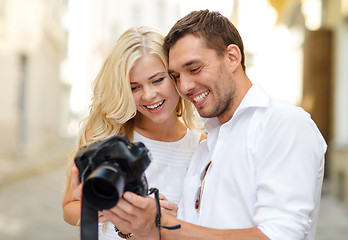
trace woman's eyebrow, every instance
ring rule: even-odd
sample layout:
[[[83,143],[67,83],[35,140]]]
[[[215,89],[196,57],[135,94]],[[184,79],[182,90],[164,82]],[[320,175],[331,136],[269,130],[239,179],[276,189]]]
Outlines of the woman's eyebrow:
[[[156,73],[148,78],[148,80],[150,80],[156,77],[161,74],[165,74],[165,72],[159,72],[157,73]]]

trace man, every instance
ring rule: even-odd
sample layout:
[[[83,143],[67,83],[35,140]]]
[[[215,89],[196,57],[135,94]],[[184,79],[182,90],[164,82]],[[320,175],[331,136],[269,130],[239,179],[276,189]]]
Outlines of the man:
[[[181,224],[181,228],[177,230],[161,229],[161,239],[314,239],[323,178],[324,158],[326,144],[318,129],[307,113],[300,108],[280,103],[271,98],[258,85],[253,85],[246,75],[243,44],[237,30],[229,20],[218,13],[206,11],[192,12],[177,22],[166,37],[164,46],[169,56],[169,72],[181,93],[193,102],[201,116],[208,119],[205,126],[208,132],[208,139],[201,144],[193,158],[185,180],[182,200],[179,209],[179,217],[182,221],[164,214],[161,219],[163,225]],[[101,220],[110,220],[118,227],[133,232],[135,236],[151,239],[157,239],[155,222],[156,208],[153,199],[141,197],[127,191],[114,209],[105,212]]]

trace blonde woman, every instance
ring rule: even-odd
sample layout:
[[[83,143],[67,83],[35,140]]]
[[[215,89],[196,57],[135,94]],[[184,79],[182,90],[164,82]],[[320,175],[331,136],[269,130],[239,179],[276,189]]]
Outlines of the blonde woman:
[[[143,26],[129,29],[119,38],[95,80],[94,85],[92,102],[89,115],[82,123],[77,148],[116,134],[123,134],[133,141],[140,141],[144,143],[152,155],[152,161],[145,173],[150,187],[156,187],[168,199],[162,207],[170,211],[176,210],[181,194],[184,178],[193,153],[201,140],[206,136],[197,130],[200,126],[196,117],[194,108],[191,103],[180,96],[167,72],[168,67],[167,58],[162,46],[165,37],[158,30]],[[63,213],[65,221],[73,225],[79,225],[80,213],[80,201],[73,196],[74,186],[71,182],[71,177],[69,174],[67,186],[63,202]],[[121,231],[117,234],[112,223],[106,223],[99,227],[99,239],[117,239],[130,235]],[[68,172],[76,173],[77,169],[73,165],[72,159]]]

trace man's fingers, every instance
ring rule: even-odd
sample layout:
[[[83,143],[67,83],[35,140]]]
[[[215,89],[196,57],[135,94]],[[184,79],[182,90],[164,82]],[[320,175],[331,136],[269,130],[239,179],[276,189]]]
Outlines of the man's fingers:
[[[168,214],[175,217],[177,216],[178,206],[174,203],[171,202],[167,200],[160,200],[161,209]]]
[[[160,204],[162,208],[165,208],[169,210],[177,210],[178,208],[176,204],[171,202],[167,200],[160,200]]]
[[[166,209],[161,207],[161,212],[164,213],[165,213],[171,216],[176,217],[177,217],[177,211],[169,210]]]
[[[161,193],[159,193],[159,199],[162,200],[169,200]]]

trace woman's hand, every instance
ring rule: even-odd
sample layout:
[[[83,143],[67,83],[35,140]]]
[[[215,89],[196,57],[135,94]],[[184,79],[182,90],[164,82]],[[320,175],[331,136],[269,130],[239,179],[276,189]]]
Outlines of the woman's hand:
[[[80,181],[79,175],[79,171],[77,167],[74,165],[72,168],[71,179],[71,183],[74,189],[73,194],[74,200],[77,201],[81,201],[82,195],[83,184]],[[102,213],[103,212],[99,211],[98,212],[99,219],[103,219],[102,217]],[[101,221],[99,220],[99,222],[103,222]]]
[[[80,184],[79,173],[78,168],[74,165],[71,170],[71,172],[69,180],[62,204],[63,208],[63,216],[65,221],[70,224],[74,226],[78,226],[80,222],[81,197],[82,195],[82,184]]]
[[[75,164],[72,168],[71,175],[71,183],[74,190],[73,193],[73,197],[74,195],[75,200],[81,200],[82,194],[82,183],[80,183],[79,172],[79,171]]]
[[[154,199],[148,196],[147,197],[143,197],[131,192],[125,192],[118,202],[116,206],[109,210],[103,210],[103,216],[99,219],[104,222],[108,221],[112,222],[115,226],[123,231],[127,232],[131,232],[138,237],[148,239],[156,239],[158,233],[157,230],[155,221],[157,213],[156,203]]]

